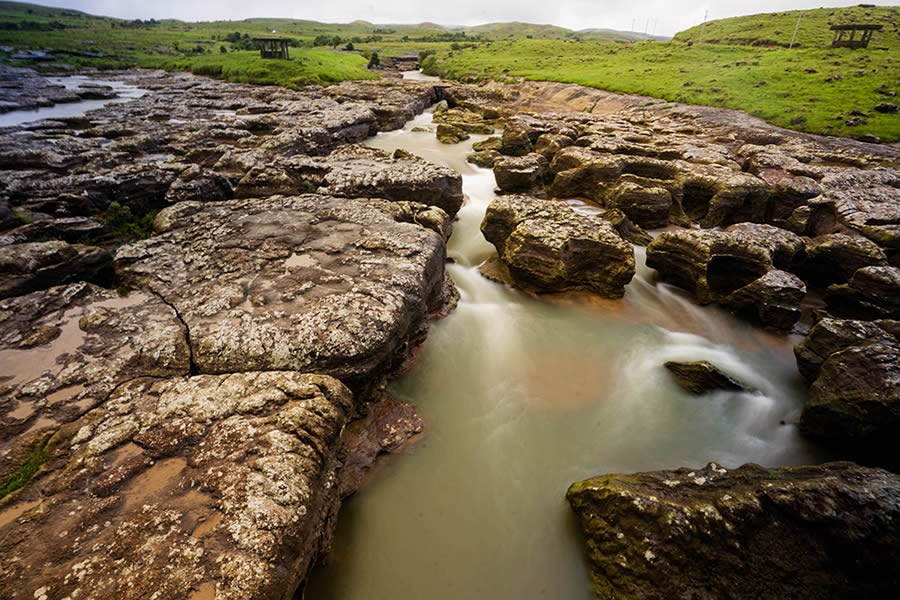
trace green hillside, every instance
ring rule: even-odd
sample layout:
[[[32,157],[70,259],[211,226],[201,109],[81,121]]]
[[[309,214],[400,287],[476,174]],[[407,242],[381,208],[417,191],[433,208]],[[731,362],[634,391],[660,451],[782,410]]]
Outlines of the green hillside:
[[[887,142],[900,141],[900,113],[884,114],[873,110],[878,103],[899,103],[895,93],[900,92],[900,18],[897,7],[855,7],[748,16],[706,23],[701,44],[699,26],[678,34],[672,42],[646,41],[628,45],[566,40],[521,40],[503,41],[430,57],[425,66],[429,73],[460,80],[475,81],[491,78],[501,81],[542,80],[569,82],[618,92],[642,94],[685,103],[711,105],[743,110],[780,126],[816,133],[856,137],[872,134]],[[860,22],[884,24],[867,49],[831,48],[830,23]],[[794,49],[787,48],[799,15],[801,22]]]

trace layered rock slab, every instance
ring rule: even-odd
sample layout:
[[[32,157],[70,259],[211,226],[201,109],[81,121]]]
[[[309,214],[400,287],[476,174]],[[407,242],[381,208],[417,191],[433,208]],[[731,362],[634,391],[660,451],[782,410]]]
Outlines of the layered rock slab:
[[[411,223],[399,222],[388,201],[308,195],[227,201],[213,204],[181,203],[163,211],[157,218],[158,236],[121,248],[116,255],[117,268],[123,280],[134,287],[153,291],[174,308],[188,328],[195,368],[204,374],[264,370],[287,370],[324,373],[337,377],[356,390],[378,380],[405,358],[412,346],[423,341],[429,316],[443,307],[445,246],[439,234]]]
[[[573,484],[566,495],[585,533],[596,598],[795,598],[799,599],[877,597],[891,596],[900,583],[896,568],[900,555],[900,476],[878,469],[868,469],[849,463],[830,463],[823,466],[769,469],[750,464],[729,471],[712,463],[703,469],[604,475]]]
[[[513,283],[528,290],[544,292],[555,292],[569,290],[587,290],[605,297],[618,298],[624,296],[624,286],[630,282],[635,272],[634,249],[621,236],[613,225],[600,217],[578,214],[562,202],[542,200],[526,196],[500,196],[488,206],[481,228],[485,238],[497,248],[502,274]]]
[[[92,597],[97,599],[178,598],[290,599],[329,537],[339,502],[335,446],[353,403],[349,390],[333,378],[289,372],[266,372],[168,379],[135,379],[120,387],[105,404],[60,430],[50,441],[51,460],[48,471],[19,493],[19,514],[4,520],[0,535],[0,588],[15,599]],[[11,509],[7,503],[0,514],[7,518]]]

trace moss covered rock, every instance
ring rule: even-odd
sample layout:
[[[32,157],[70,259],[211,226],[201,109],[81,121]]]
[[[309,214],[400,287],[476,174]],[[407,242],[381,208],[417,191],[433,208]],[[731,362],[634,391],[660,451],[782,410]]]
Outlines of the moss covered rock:
[[[751,464],[730,471],[713,463],[702,469],[604,475],[573,484],[566,494],[585,534],[594,590],[598,598],[711,599],[791,598],[796,599],[893,597],[900,582],[900,477],[884,470],[863,468],[852,463],[829,463],[822,466],[770,469]]]

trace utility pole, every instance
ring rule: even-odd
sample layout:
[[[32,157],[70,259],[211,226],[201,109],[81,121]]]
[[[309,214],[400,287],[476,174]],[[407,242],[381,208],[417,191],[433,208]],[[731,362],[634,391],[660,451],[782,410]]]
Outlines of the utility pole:
[[[798,15],[798,18],[794,33],[792,37],[792,39],[789,46],[789,50],[792,49],[793,44],[795,40],[799,28],[800,20],[802,16],[803,15]]]
[[[708,8],[705,13],[703,23],[702,23],[700,35],[698,43],[702,43],[703,35],[705,27],[705,25],[708,15]]]

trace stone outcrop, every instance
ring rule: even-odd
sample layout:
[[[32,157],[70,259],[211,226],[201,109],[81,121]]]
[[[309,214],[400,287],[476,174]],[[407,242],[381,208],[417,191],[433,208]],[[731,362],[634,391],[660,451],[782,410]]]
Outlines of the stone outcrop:
[[[664,362],[664,367],[670,371],[676,383],[690,393],[697,395],[719,390],[728,391],[747,391],[748,387],[724,372],[718,367],[708,361],[680,362],[673,361]]]
[[[112,258],[110,252],[102,248],[77,244],[72,245],[58,240],[54,241],[24,243],[0,247],[0,298],[26,294],[34,291],[61,284],[80,281],[110,282],[112,272]]]
[[[351,393],[333,378],[289,372],[250,372],[217,376],[205,375],[164,380],[140,377],[120,386],[104,404],[62,429],[50,440],[48,472],[21,492],[17,506],[4,506],[0,553],[0,586],[11,598],[32,599],[42,597],[140,598],[160,594],[168,598],[291,598],[319,553],[326,549],[339,500],[336,473],[339,465],[333,449],[352,407]],[[52,548],[33,543],[35,539],[54,540]]]
[[[605,297],[618,298],[624,294],[624,287],[632,278],[635,272],[634,251],[611,224],[602,218],[575,214],[566,204],[523,196],[502,196],[490,203],[481,226],[482,233],[497,249],[503,272],[514,284],[526,289],[543,292],[555,292],[573,289],[584,289]]]
[[[800,316],[800,303],[806,293],[806,286],[797,276],[787,272],[801,262],[804,254],[804,242],[799,236],[772,226],[745,223],[732,226],[722,231],[694,230],[681,230],[661,233],[647,248],[647,265],[658,270],[661,278],[691,292],[700,303],[719,302],[741,315],[777,328],[789,329]]]
[[[799,370],[811,385],[800,420],[801,431],[846,456],[895,469],[899,466],[894,449],[897,429],[900,425],[900,346],[896,336],[900,331],[896,321],[880,321],[872,322],[830,319],[823,319],[814,326],[805,340],[794,348]]]
[[[749,464],[730,471],[712,463],[702,469],[604,475],[573,484],[566,495],[583,529],[596,597],[671,598],[842,598],[891,596],[900,582],[894,567],[900,559],[900,476],[878,469],[868,469],[849,463],[829,463],[821,466],[768,469]]]
[[[847,284],[829,286],[825,295],[825,300],[829,310],[835,315],[850,318],[873,319],[883,318],[896,319],[900,318],[900,268],[887,266],[862,267],[854,272]]]
[[[888,261],[884,251],[875,243],[865,237],[834,233],[816,237],[806,242],[807,257],[802,269],[804,276],[807,280],[823,286],[846,283],[858,269],[871,266],[886,266]]]
[[[174,307],[189,329],[194,364],[201,373],[265,370],[284,370],[325,373],[339,378],[356,391],[378,380],[406,357],[407,343],[421,342],[429,315],[443,308],[445,247],[440,236],[419,226],[398,221],[376,201],[309,195],[208,203],[181,203],[161,213],[157,220],[161,231],[150,239],[121,248],[115,257],[120,277],[131,286],[153,291]]]
[[[492,165],[495,178],[498,187],[502,192],[515,193],[539,192],[543,190],[544,183],[549,173],[549,166],[545,158],[539,154],[531,153],[520,157],[504,157],[494,161]]]

